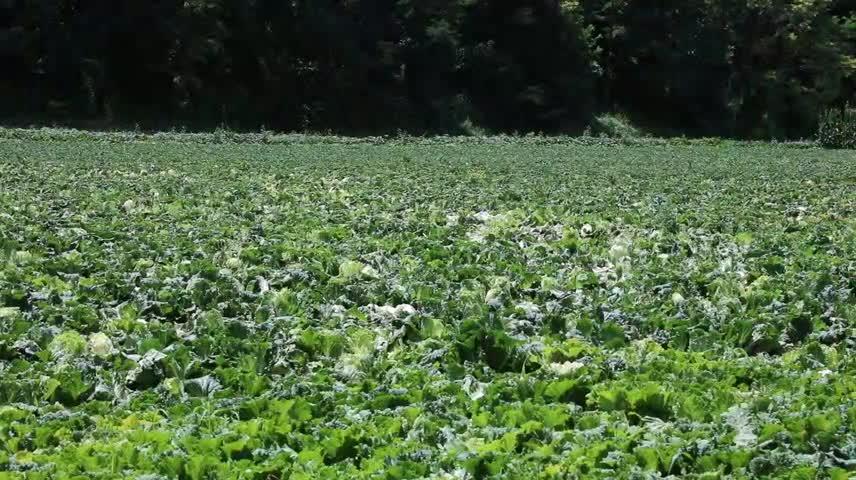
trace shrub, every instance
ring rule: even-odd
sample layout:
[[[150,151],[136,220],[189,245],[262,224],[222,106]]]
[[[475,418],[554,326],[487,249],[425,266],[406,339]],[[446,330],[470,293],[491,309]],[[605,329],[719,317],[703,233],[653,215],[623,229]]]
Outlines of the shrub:
[[[633,124],[627,115],[620,113],[611,113],[601,115],[595,118],[593,123],[588,127],[592,134],[611,138],[630,139],[636,139],[648,136]]]
[[[821,115],[818,131],[818,140],[821,146],[828,148],[843,148],[852,149],[856,148],[856,109],[852,108],[848,105],[843,109],[830,110]]]

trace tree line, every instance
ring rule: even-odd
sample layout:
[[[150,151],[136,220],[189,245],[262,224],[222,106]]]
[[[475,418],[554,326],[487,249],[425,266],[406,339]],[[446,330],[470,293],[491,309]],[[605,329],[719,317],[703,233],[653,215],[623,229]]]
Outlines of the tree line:
[[[474,128],[492,132],[581,133],[603,112],[619,112],[657,134],[751,138],[803,138],[813,135],[822,112],[852,102],[856,85],[856,0],[366,0],[149,0],[141,3],[106,0],[0,0],[0,121],[7,123],[48,123],[156,128],[178,127],[326,131],[352,134],[389,133],[401,130],[418,133],[455,133]]]

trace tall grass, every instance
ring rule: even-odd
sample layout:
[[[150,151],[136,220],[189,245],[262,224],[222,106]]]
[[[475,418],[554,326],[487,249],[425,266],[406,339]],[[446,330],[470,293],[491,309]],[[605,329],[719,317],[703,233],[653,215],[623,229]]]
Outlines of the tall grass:
[[[826,148],[839,148],[852,149],[856,148],[856,109],[847,105],[844,109],[829,110],[822,115],[819,123],[818,136],[818,141],[820,145]]]

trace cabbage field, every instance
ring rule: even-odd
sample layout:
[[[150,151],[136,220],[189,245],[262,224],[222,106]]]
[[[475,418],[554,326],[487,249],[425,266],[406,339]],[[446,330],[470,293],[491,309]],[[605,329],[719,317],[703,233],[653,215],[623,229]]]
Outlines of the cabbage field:
[[[856,474],[856,153],[770,144],[555,142],[523,139],[251,142],[138,138],[11,138],[0,139],[0,479],[408,479],[735,478],[847,479]]]

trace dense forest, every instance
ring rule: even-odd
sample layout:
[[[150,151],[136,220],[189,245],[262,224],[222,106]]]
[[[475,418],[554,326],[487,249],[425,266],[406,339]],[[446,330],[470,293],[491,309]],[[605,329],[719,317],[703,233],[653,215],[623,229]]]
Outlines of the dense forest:
[[[856,88],[856,0],[521,0],[157,0],[130,2],[110,0],[0,0],[0,120],[8,124],[69,124],[92,127],[213,128],[325,131],[354,134],[388,133],[400,130],[418,133],[460,132],[468,128],[491,132],[579,133],[595,124],[598,115],[615,111],[659,134],[753,138],[803,138],[813,135],[822,112],[852,102]]]

